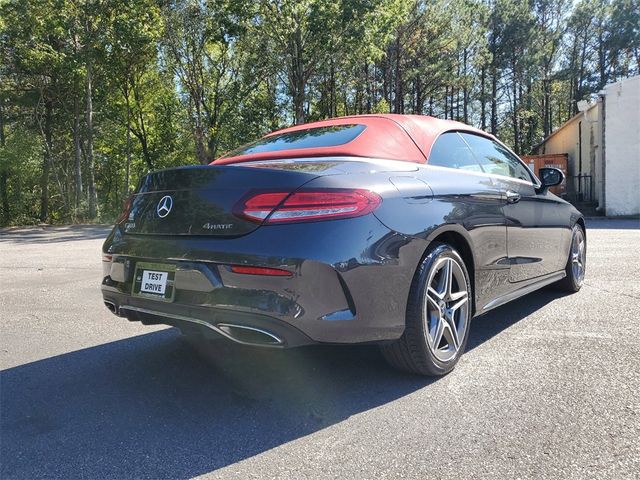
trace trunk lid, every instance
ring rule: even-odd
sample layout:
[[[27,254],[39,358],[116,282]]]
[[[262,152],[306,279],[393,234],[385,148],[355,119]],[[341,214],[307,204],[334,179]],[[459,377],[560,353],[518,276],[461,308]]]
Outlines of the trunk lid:
[[[318,176],[317,173],[287,170],[248,168],[233,166],[191,166],[164,170],[145,175],[118,224],[129,234],[160,235],[201,235],[223,237],[231,237],[244,235],[258,228],[260,224],[240,217],[234,214],[234,206],[254,189],[265,188],[281,191],[293,191]]]
[[[368,173],[372,171],[414,171],[417,167],[413,164],[402,162],[376,161],[368,159],[322,158],[248,163],[219,166],[214,165],[179,167],[151,173],[144,177],[118,223],[125,233],[147,235],[200,235],[216,237],[235,237],[247,234],[257,229],[261,224],[236,215],[234,208],[246,197],[257,190],[288,191],[293,192],[315,178],[333,175],[355,175]]]

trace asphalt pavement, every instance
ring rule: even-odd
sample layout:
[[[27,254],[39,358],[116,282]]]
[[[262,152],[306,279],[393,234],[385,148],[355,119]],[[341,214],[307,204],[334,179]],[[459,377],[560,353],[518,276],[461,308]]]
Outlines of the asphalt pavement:
[[[387,366],[375,347],[315,347],[284,351],[263,350],[234,346],[222,340],[203,345],[186,340],[173,328],[144,326],[115,317],[103,306],[99,289],[101,269],[100,246],[109,229],[100,226],[44,227],[0,230],[0,479],[62,478],[114,479],[255,478],[309,479],[448,478],[598,478],[640,478],[640,227],[638,220],[592,220],[588,222],[588,252],[586,284],[578,294],[568,295],[546,288],[474,320],[467,352],[451,375],[435,380],[399,373]]]

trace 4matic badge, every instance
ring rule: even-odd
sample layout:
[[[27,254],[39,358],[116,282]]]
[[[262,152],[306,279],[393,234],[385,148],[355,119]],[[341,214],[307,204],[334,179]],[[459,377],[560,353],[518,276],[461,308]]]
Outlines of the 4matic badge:
[[[230,223],[224,224],[213,224],[208,222],[203,225],[202,226],[203,229],[208,230],[228,230],[233,228],[234,224]]]

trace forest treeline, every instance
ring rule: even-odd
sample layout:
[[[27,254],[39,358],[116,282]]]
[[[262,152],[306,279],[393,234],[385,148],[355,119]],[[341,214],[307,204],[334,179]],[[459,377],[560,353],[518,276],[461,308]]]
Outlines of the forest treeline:
[[[590,97],[608,83],[638,73],[640,54],[640,0],[104,0],[0,0],[0,225],[42,222],[111,221],[140,177],[150,170],[193,163],[206,163],[230,149],[279,127],[341,115],[385,112],[426,114],[466,122],[498,135],[518,153],[526,153],[555,128],[577,112],[577,102]]]

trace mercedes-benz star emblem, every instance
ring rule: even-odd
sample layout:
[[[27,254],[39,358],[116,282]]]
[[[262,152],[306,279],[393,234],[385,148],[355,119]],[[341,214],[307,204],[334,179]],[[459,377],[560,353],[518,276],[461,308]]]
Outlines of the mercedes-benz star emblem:
[[[167,195],[162,198],[158,203],[157,208],[157,213],[160,218],[164,218],[169,214],[172,209],[173,204],[173,200],[171,196]]]

